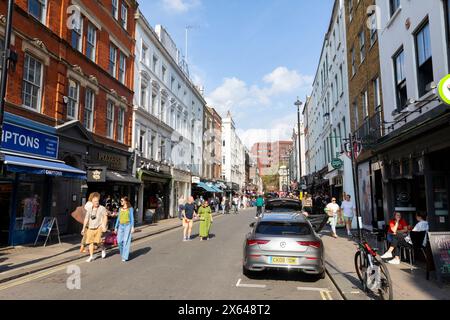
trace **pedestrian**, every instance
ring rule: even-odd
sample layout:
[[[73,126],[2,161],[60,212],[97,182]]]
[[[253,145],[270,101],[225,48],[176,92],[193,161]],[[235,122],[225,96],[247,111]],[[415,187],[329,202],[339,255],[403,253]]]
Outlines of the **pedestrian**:
[[[86,239],[88,226],[84,224],[84,220],[85,220],[87,215],[87,211],[91,210],[93,205],[92,202],[93,196],[96,194],[92,193],[89,196],[88,200],[85,205],[83,209],[84,209],[83,228],[84,232],[82,232],[83,237],[82,238],[80,248],[80,253],[86,253]]]
[[[309,215],[313,213],[313,200],[311,195],[306,193],[305,192],[305,197],[303,201],[303,211],[304,211]]]
[[[88,198],[92,199],[92,206],[89,204],[82,231],[82,235],[86,234],[85,244],[89,246],[89,252],[90,256],[87,260],[88,263],[94,260],[94,246],[102,246],[102,258],[104,259],[106,256],[106,251],[104,247],[101,242],[102,234],[107,231],[107,211],[105,207],[100,205],[100,193],[94,193]]]
[[[184,219],[182,217],[182,213],[184,209],[185,199],[183,195],[181,196],[180,197],[178,201],[178,216],[180,220]]]
[[[208,203],[208,201],[204,201],[203,205],[199,208],[198,215],[200,220],[199,233],[200,241],[207,240],[209,239],[209,234],[211,226],[213,222],[212,212],[210,207]]]
[[[120,254],[122,258],[122,262],[128,261],[130,251],[132,236],[134,232],[134,210],[130,203],[128,197],[122,197],[121,200],[121,207],[119,213],[119,217],[116,222],[115,229],[117,234],[117,238]]]
[[[193,220],[195,216],[195,206],[194,199],[191,195],[191,197],[189,197],[188,201],[189,202],[184,205],[183,218],[183,241],[189,241],[191,240],[191,236],[193,224]]]
[[[353,219],[355,215],[356,210],[355,206],[351,200],[351,196],[347,194],[345,196],[345,200],[343,201],[341,205],[341,209],[343,212],[345,225],[346,225],[348,237],[349,236],[353,235],[351,233]]]
[[[226,197],[225,198],[225,213],[228,214],[230,213],[231,205],[231,199]]]
[[[338,238],[336,231],[336,227],[339,211],[340,213],[340,208],[337,202],[336,198],[333,197],[330,203],[326,206],[325,210],[330,218],[331,221],[332,235],[334,238]]]
[[[222,214],[225,214],[225,209],[227,198],[226,196],[223,196],[221,203],[222,209]]]
[[[234,213],[237,214],[238,214],[238,210],[239,198],[236,194],[233,199],[233,205]]]
[[[257,216],[260,216],[262,214],[262,210],[264,205],[264,200],[262,196],[260,195],[259,195],[256,201],[257,212]]]

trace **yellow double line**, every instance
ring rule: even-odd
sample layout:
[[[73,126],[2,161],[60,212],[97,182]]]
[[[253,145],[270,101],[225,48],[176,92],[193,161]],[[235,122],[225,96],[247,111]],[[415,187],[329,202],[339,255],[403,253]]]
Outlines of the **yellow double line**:
[[[333,300],[333,299],[329,291],[323,290],[322,291],[321,289],[320,294],[323,300]]]

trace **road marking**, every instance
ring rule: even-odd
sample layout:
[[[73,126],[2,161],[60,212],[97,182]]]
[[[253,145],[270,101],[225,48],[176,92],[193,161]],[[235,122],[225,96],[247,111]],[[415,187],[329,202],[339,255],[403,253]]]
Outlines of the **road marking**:
[[[14,281],[14,280],[11,282],[0,286],[0,291],[1,291],[14,287],[25,284],[32,281],[45,277],[57,272],[65,270],[67,267],[67,265],[63,266],[65,267],[61,267],[52,269],[39,273],[35,275],[31,275],[27,277],[23,278],[19,278],[18,280]]]
[[[243,280],[239,279],[236,285],[236,287],[254,288],[265,288],[268,286],[264,285],[250,284],[242,284],[241,281]]]
[[[311,291],[328,292],[332,292],[328,289],[323,288],[307,287],[297,287],[297,290],[300,291]]]

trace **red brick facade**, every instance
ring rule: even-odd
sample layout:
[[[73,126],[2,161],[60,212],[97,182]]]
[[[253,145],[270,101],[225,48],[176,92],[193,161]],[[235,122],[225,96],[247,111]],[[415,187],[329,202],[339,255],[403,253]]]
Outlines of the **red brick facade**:
[[[131,146],[131,131],[132,123],[134,52],[135,42],[134,38],[135,26],[134,15],[137,9],[137,3],[133,0],[118,0],[118,21],[112,16],[112,0],[47,0],[47,7],[43,12],[43,24],[28,11],[29,0],[16,0],[13,18],[13,31],[12,48],[18,55],[18,61],[14,71],[10,69],[8,78],[6,111],[53,126],[61,125],[71,120],[67,116],[67,104],[65,100],[68,95],[69,78],[79,85],[79,101],[76,119],[83,123],[86,99],[86,88],[90,88],[95,92],[92,133],[98,142],[125,150]],[[24,68],[26,53],[42,63],[41,102],[37,111],[23,106]],[[76,3],[81,8],[82,26],[82,52],[72,48],[72,30],[66,26],[71,14],[68,7]],[[116,59],[116,79],[108,73],[111,43],[126,55],[126,68],[124,85],[117,79],[120,61],[119,50]],[[96,38],[95,63],[86,56],[88,22],[95,30]],[[106,126],[107,103],[109,99],[114,105],[114,133],[112,139],[107,139]],[[119,107],[125,110],[123,143],[118,141],[118,117]],[[120,24],[122,2],[128,7],[126,31]],[[0,15],[6,15],[6,1],[0,1]],[[0,37],[4,39],[4,19],[0,23]]]

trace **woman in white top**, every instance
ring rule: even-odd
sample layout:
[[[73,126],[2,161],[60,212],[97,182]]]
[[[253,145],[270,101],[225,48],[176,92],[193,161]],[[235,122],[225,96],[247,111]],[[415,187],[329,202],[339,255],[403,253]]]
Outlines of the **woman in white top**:
[[[336,231],[337,220],[339,212],[340,212],[340,208],[337,202],[336,198],[332,197],[332,202],[327,205],[325,209],[328,215],[331,219],[332,236],[335,238],[338,238]]]

